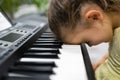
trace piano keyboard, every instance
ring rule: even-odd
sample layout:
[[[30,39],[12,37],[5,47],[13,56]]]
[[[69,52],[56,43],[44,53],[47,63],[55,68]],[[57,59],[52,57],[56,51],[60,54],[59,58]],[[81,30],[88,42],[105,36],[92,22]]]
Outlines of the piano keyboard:
[[[57,73],[55,75],[51,76],[51,80],[88,80],[87,78],[87,74],[86,72],[84,63],[82,53],[80,47],[80,45],[64,45],[63,45],[61,50],[60,48],[60,52],[63,54],[60,54],[60,59],[61,59],[58,63],[57,61],[58,68],[56,68],[53,70]]]
[[[32,45],[29,49],[27,49],[19,60],[15,62],[13,66],[10,66],[9,70],[8,68],[8,73],[1,79],[4,80],[95,80],[94,77],[94,73],[93,76],[88,76],[88,73],[87,73],[82,53],[80,45],[69,46],[67,45],[63,45],[62,42],[58,41],[54,36],[48,28]],[[89,77],[93,77],[91,78]]]

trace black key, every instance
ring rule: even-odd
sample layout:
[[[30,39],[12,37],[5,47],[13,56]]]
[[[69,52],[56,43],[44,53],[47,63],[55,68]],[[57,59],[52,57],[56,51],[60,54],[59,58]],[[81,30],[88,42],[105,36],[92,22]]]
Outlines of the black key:
[[[48,29],[43,33],[52,33],[51,29],[50,28],[46,28]]]
[[[9,72],[7,76],[5,77],[24,77],[22,76],[27,77],[31,77],[43,79],[48,79],[51,74],[47,73],[49,74],[45,73],[36,73],[30,72],[32,73],[28,72]]]
[[[40,78],[30,77],[26,77],[22,76],[24,77],[7,77],[3,79],[6,80],[51,80],[48,78]]]
[[[48,53],[46,52],[51,53],[60,53],[58,49],[54,48],[30,48],[30,50],[29,48],[27,52],[33,52],[31,53],[37,52],[37,53],[41,52],[45,52]]]
[[[49,32],[46,32],[42,33],[42,35],[55,35],[53,33]]]
[[[58,44],[62,45],[62,42],[58,41],[48,40],[50,41],[43,41],[45,40],[37,41],[39,40],[35,41],[35,43],[39,43],[39,44],[44,43],[48,44],[46,43]]]
[[[52,33],[52,32],[49,27],[44,33]]]
[[[17,61],[14,65],[16,66],[21,65],[32,66],[30,65],[35,66],[47,66],[56,67],[55,62],[52,61],[48,62],[43,62],[45,61],[41,62],[31,62],[21,61]]]
[[[28,58],[51,58],[58,59],[59,58],[57,54],[55,53],[26,53],[22,56]]]
[[[49,73],[53,74],[52,68],[54,67],[48,66],[34,66],[22,65],[18,65],[16,66],[12,66],[9,70],[9,72],[29,72],[42,73]]]
[[[59,44],[45,43],[40,43],[42,44],[36,43],[35,43],[31,46],[33,47],[37,47],[50,48],[61,48],[61,45]]]
[[[40,38],[55,38],[55,36],[53,35],[41,35]]]
[[[54,40],[52,41],[57,41],[57,39],[53,38],[38,38],[38,41],[42,41],[41,40],[45,41]]]

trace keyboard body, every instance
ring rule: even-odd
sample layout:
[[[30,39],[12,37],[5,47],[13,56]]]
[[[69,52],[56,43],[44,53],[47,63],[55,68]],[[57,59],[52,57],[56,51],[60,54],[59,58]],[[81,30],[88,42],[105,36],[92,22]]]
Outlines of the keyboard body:
[[[63,59],[62,61],[60,55],[62,54],[59,49],[63,49],[62,48],[63,43],[55,38],[54,34],[50,30],[48,25],[45,25],[41,27],[36,26],[32,27],[28,26],[13,28],[12,28],[6,32],[2,32],[7,34],[3,35],[1,33],[0,39],[0,43],[2,43],[2,45],[0,45],[0,80],[57,80],[59,79],[57,78],[53,78],[53,76],[56,76],[57,70],[54,69],[59,69],[59,66],[57,62],[59,62],[64,61]],[[95,80],[94,75],[94,74],[89,57],[86,47],[84,44],[81,44],[79,49],[80,49],[83,59],[86,71],[87,77],[86,79],[89,80]],[[59,80],[68,80],[65,78],[61,78]],[[80,80],[79,75],[77,80]],[[62,77],[66,77],[64,76],[59,76]],[[77,64],[79,64],[78,62]],[[78,70],[80,70],[79,68]]]

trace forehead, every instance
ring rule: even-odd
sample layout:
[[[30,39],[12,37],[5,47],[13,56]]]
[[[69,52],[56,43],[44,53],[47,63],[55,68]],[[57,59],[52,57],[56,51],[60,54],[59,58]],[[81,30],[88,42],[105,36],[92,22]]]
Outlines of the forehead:
[[[72,29],[62,28],[61,31],[61,39],[64,43],[71,44],[78,44],[79,42],[77,41],[80,41],[80,32],[82,32],[82,29]]]

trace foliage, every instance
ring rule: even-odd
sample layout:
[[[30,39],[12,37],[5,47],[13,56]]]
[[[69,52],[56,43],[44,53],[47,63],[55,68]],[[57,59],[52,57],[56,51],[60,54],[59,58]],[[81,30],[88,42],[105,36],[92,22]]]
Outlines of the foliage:
[[[7,13],[11,15],[13,18],[14,12],[16,12],[19,6],[23,4],[34,4],[38,7],[39,11],[42,11],[47,12],[48,10],[48,8],[49,0],[0,0],[0,6],[4,8],[5,11],[7,11]]]

